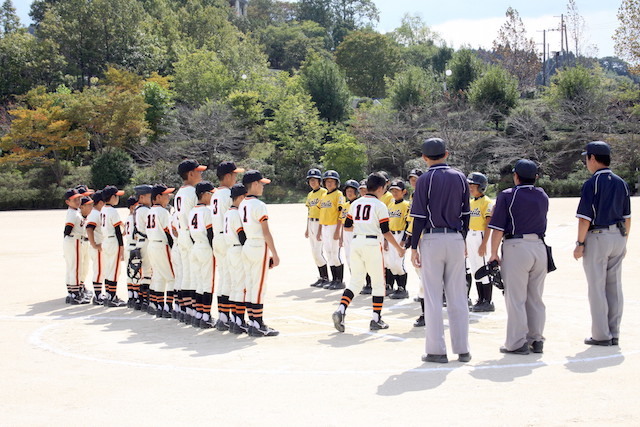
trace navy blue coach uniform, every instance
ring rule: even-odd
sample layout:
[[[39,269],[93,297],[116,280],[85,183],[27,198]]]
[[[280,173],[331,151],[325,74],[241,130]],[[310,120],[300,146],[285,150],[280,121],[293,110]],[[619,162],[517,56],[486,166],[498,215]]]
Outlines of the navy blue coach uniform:
[[[443,363],[447,361],[442,312],[443,289],[446,296],[452,348],[453,352],[459,355],[459,361],[470,361],[468,338],[469,321],[465,273],[465,244],[463,235],[468,229],[470,211],[469,204],[469,188],[465,175],[445,163],[448,154],[444,140],[437,138],[426,139],[422,146],[423,158],[430,167],[417,181],[410,214],[414,219],[412,241],[412,260],[415,266],[421,268],[424,293],[426,333],[426,355],[424,361]]]
[[[583,264],[588,284],[588,293],[592,320],[591,337],[585,340],[585,344],[600,345],[617,345],[623,308],[623,298],[621,280],[621,266],[626,253],[626,235],[630,226],[631,218],[629,189],[626,183],[609,169],[611,151],[609,145],[600,141],[588,143],[584,154],[586,158],[586,166],[593,176],[583,184],[577,215],[579,222],[578,240],[574,255],[577,259],[583,256]]]
[[[543,239],[547,225],[548,197],[542,188],[533,186],[539,173],[536,164],[530,160],[522,159],[517,162],[513,170],[515,187],[502,191],[497,197],[492,217],[489,226],[492,230],[492,253],[491,260],[499,260],[498,249],[502,240],[502,254],[501,269],[504,282],[507,317],[507,327],[505,344],[500,350],[504,353],[528,354],[531,348],[536,352],[541,352],[544,340],[543,333],[546,318],[545,307],[542,297],[547,269],[547,254]]]

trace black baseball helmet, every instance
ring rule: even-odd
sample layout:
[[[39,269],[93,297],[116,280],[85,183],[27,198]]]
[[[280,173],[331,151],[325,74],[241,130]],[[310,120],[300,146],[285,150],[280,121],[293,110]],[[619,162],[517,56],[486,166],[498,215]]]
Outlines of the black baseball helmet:
[[[338,172],[334,170],[328,170],[322,175],[322,179],[323,181],[329,178],[331,179],[335,179],[337,182],[337,186],[341,185],[340,184],[340,176]]]
[[[322,179],[322,174],[320,170],[316,168],[311,168],[307,173],[306,179],[315,178],[316,178],[320,180]]]
[[[345,190],[346,192],[346,188],[350,187],[354,189],[356,192],[356,194],[358,190],[360,185],[357,180],[350,179],[345,182]]]
[[[488,185],[488,178],[483,174],[479,172],[473,172],[468,175],[467,180],[469,184],[477,184],[479,187],[480,191],[484,193],[485,192]]]
[[[411,176],[418,178],[423,174],[423,171],[420,169],[416,168],[409,171],[408,178],[413,177]]]

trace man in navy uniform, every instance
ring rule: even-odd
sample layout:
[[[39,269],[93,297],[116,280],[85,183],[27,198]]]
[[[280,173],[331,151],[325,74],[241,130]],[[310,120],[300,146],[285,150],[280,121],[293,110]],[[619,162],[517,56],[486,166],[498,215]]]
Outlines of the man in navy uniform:
[[[547,269],[547,254],[543,239],[547,225],[548,197],[542,188],[533,186],[539,174],[536,164],[530,160],[522,159],[515,164],[513,179],[515,187],[502,191],[497,197],[492,217],[489,226],[492,230],[490,262],[496,260],[500,262],[498,250],[502,241],[502,252],[501,271],[504,282],[507,317],[507,328],[505,344],[500,348],[500,352],[525,355],[531,351],[542,354],[544,341],[543,332],[546,318],[545,307],[542,297]]]
[[[585,152],[586,168],[594,175],[584,183],[577,212],[578,222],[578,236],[574,253],[575,259],[583,258],[583,264],[588,284],[588,292],[592,322],[591,338],[585,339],[585,344],[606,346],[618,344],[620,323],[623,309],[623,296],[621,286],[621,265],[626,253],[627,236],[631,225],[630,192],[626,182],[609,170],[611,150],[608,144],[601,141],[587,143]]]
[[[411,215],[414,219],[413,226],[411,259],[414,266],[421,269],[424,292],[426,335],[426,355],[421,359],[427,362],[448,363],[442,314],[443,288],[448,303],[447,307],[453,353],[459,354],[458,361],[467,362],[471,359],[468,341],[469,320],[465,274],[465,244],[464,237],[468,229],[470,215],[469,188],[465,175],[445,164],[449,153],[444,140],[437,138],[431,138],[424,141],[422,145],[423,158],[429,167],[428,171],[421,175],[416,184],[411,211]]]

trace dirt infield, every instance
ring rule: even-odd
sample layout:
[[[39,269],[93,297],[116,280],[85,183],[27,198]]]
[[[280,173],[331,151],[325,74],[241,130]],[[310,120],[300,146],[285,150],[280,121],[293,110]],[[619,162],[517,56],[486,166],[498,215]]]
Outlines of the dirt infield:
[[[424,349],[424,330],[411,327],[420,310],[412,300],[417,291],[416,274],[410,269],[410,300],[386,300],[382,316],[391,327],[383,333],[369,333],[370,299],[358,295],[348,312],[346,333],[336,333],[330,319],[342,292],[309,288],[316,272],[304,235],[304,205],[269,205],[270,222],[282,264],[270,271],[265,309],[265,322],[282,332],[279,337],[258,339],[183,326],[170,319],[158,319],[123,308],[65,305],[64,268],[61,242],[65,211],[0,212],[3,289],[9,292],[0,305],[2,375],[0,425],[112,425],[219,424],[223,422],[244,425],[432,425],[436,423],[494,425],[563,425],[571,423],[637,424],[640,416],[636,400],[640,390],[640,262],[639,223],[633,225],[623,269],[625,308],[619,347],[588,347],[581,342],[591,334],[586,282],[581,263],[572,259],[577,223],[574,215],[578,199],[552,199],[547,242],[553,247],[558,270],[547,277],[544,297],[547,308],[545,353],[522,356],[501,354],[506,318],[503,297],[495,291],[496,313],[471,315],[470,343],[473,360],[466,365],[453,361],[446,365],[423,364],[420,359]],[[126,297],[124,275],[119,282],[119,296]],[[640,212],[640,198],[632,199],[632,212]]]

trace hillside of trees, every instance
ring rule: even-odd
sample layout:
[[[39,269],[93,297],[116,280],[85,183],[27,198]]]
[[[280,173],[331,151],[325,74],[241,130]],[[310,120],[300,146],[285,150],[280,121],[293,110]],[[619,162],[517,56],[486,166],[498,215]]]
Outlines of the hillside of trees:
[[[497,187],[508,184],[512,165],[518,158],[527,157],[541,163],[541,184],[551,196],[577,195],[587,174],[579,158],[582,147],[590,140],[606,140],[614,149],[613,169],[635,188],[640,168],[640,95],[637,42],[640,31],[640,11],[636,1],[623,0],[615,37],[618,57],[594,58],[583,54],[581,18],[573,0],[557,13],[566,12],[571,47],[542,62],[534,41],[528,38],[518,12],[510,7],[492,49],[451,48],[418,17],[406,15],[398,28],[384,35],[374,30],[380,16],[373,0],[301,0],[297,2],[250,0],[247,17],[238,17],[226,0],[34,0],[30,15],[33,21],[28,28],[19,21],[11,0],[4,0],[0,9],[0,209],[61,207],[64,188],[83,181],[98,189],[108,183],[130,190],[138,182],[180,184],[175,165],[189,156],[211,166],[231,158],[244,168],[257,168],[274,181],[265,195],[268,201],[299,201],[306,189],[305,172],[312,167],[336,169],[344,179],[361,179],[371,170],[387,170],[393,176],[404,176],[412,167],[425,167],[419,157],[420,142],[427,136],[441,136],[450,143],[451,163],[465,172],[483,171]],[[215,171],[206,171],[205,178],[216,183]]]

